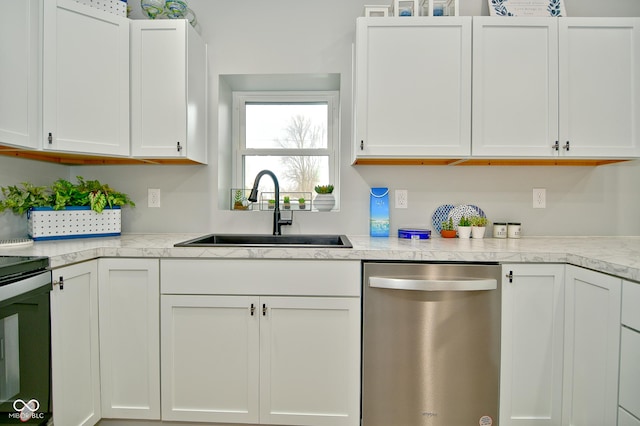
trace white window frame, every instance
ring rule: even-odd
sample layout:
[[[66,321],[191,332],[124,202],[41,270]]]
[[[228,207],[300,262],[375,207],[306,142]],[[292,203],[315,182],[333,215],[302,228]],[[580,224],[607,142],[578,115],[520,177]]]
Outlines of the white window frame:
[[[292,156],[301,155],[316,156],[329,156],[329,182],[323,182],[319,184],[333,184],[335,188],[334,192],[336,200],[336,211],[339,206],[339,136],[340,132],[339,117],[339,91],[233,91],[233,128],[232,132],[233,150],[233,188],[250,188],[253,182],[244,182],[244,163],[243,159],[245,155],[263,155]],[[264,149],[246,148],[246,103],[291,103],[326,102],[328,106],[327,129],[327,147],[311,149],[292,149],[274,148]]]

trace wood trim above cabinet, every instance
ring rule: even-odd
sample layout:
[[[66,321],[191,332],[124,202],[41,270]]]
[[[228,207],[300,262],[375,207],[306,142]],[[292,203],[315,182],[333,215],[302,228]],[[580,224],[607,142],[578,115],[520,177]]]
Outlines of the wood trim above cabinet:
[[[380,165],[403,166],[589,166],[591,167],[630,161],[634,159],[582,159],[554,158],[552,159],[520,158],[416,158],[357,158],[352,165]]]
[[[185,158],[174,158],[144,159],[128,157],[119,157],[103,156],[83,154],[76,154],[25,149],[0,145],[0,155],[20,158],[41,161],[70,165],[131,165],[154,164],[179,165],[201,165],[201,163]]]

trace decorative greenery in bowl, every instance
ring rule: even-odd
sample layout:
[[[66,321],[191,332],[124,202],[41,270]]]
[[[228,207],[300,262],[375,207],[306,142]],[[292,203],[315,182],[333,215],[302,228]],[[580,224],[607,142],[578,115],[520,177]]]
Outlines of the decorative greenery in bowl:
[[[314,191],[318,194],[330,194],[332,193],[334,189],[334,185],[329,184],[327,185],[318,185],[314,187]]]
[[[134,208],[135,204],[127,194],[114,190],[108,185],[95,180],[84,180],[82,176],[77,176],[77,183],[72,183],[64,179],[58,179],[50,186],[36,186],[29,182],[24,182],[19,185],[11,185],[0,188],[4,197],[0,202],[0,213],[9,210],[19,215],[23,215],[33,208],[38,207],[50,207],[57,211],[72,206],[90,206],[91,210],[100,213],[106,208],[111,208],[115,206],[130,206]]]

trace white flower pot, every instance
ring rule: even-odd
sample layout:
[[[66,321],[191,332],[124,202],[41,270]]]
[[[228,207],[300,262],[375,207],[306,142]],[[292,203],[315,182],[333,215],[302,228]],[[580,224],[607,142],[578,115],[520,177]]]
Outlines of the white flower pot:
[[[485,238],[484,237],[486,227],[474,226],[471,227],[472,238],[477,239]]]
[[[332,210],[335,205],[335,199],[333,194],[317,194],[313,202],[313,206],[319,211],[328,211]]]
[[[462,239],[469,239],[471,235],[471,226],[458,226],[458,231],[457,229],[458,235],[458,237]]]

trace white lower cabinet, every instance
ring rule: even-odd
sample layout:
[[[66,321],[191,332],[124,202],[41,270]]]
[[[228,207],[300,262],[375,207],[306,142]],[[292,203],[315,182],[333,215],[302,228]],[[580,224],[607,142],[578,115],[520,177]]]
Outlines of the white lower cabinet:
[[[615,425],[617,421],[621,298],[622,279],[578,267],[568,265],[566,270],[565,305],[565,338],[563,388],[563,406],[562,425]]]
[[[274,260],[163,260],[161,264],[162,288],[161,302],[162,420],[291,425],[355,426],[359,424],[360,316],[360,262]],[[331,296],[325,293],[336,286],[342,287]]]
[[[51,337],[53,418],[56,425],[73,426],[88,426],[96,424],[101,419],[98,326],[98,286],[97,261],[90,261],[53,270],[54,287],[51,296]]]
[[[502,426],[559,425],[562,411],[562,382],[564,303],[564,265],[557,264],[545,265],[516,264],[503,266],[502,307],[502,336],[500,402],[500,418],[498,423]]]
[[[640,317],[640,284],[627,281],[623,281],[623,296],[621,318],[620,373],[618,426],[640,426],[640,362]]]
[[[160,362],[159,297],[159,259],[127,259],[105,258],[100,260],[98,269],[101,390],[102,414],[103,418],[148,419],[160,419]]]

